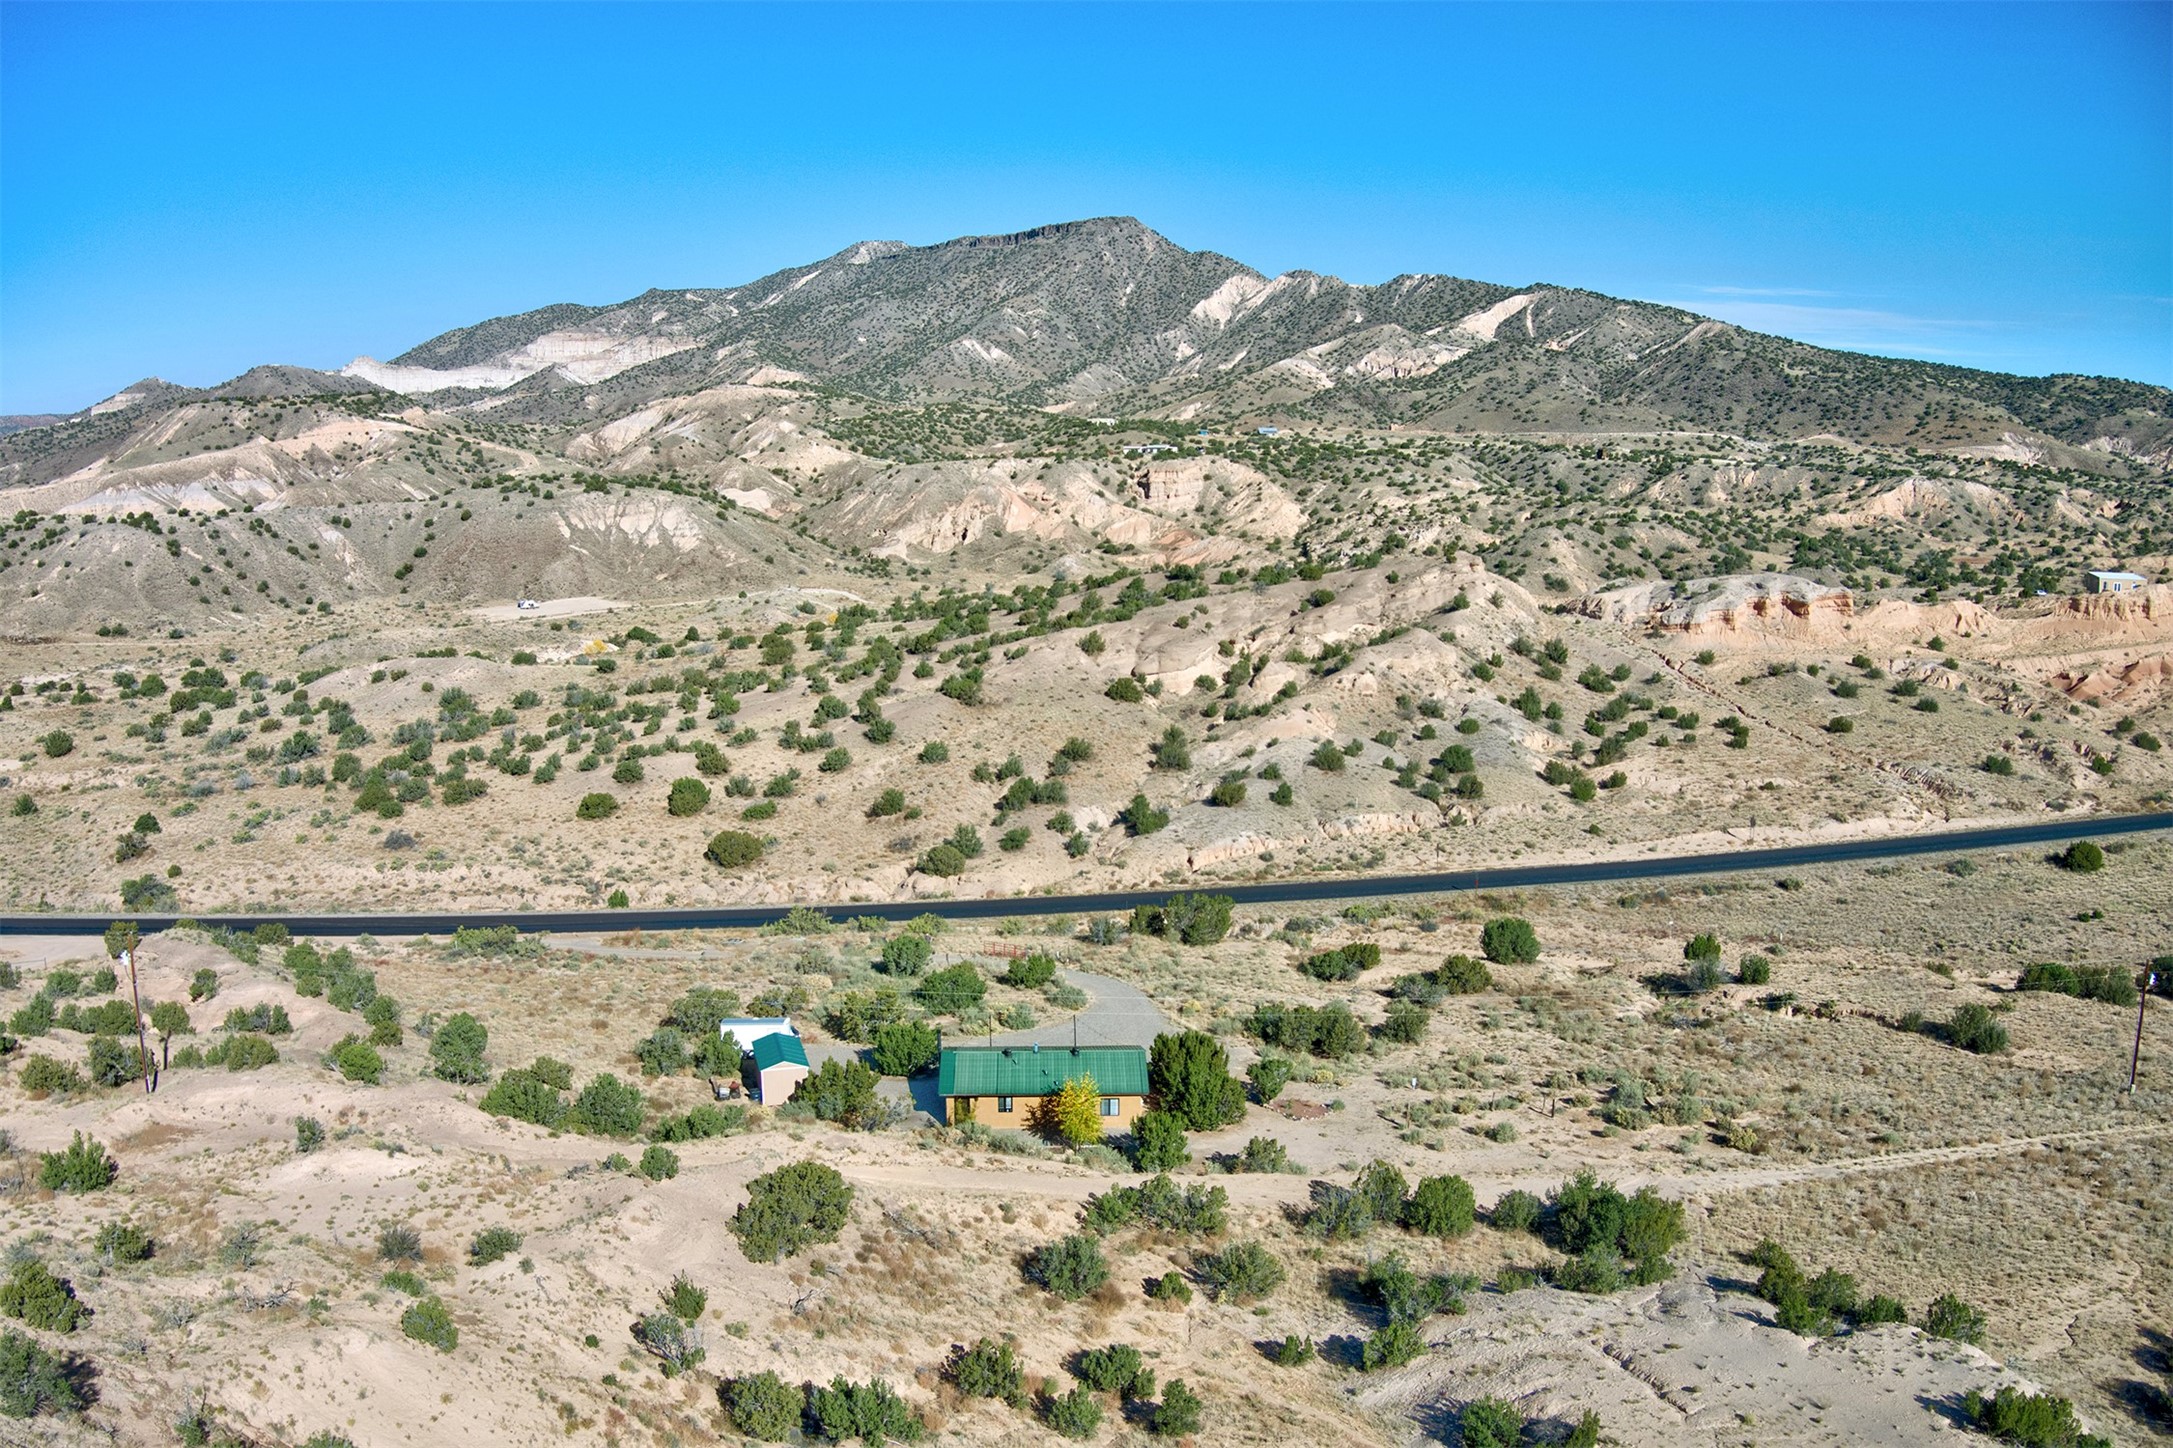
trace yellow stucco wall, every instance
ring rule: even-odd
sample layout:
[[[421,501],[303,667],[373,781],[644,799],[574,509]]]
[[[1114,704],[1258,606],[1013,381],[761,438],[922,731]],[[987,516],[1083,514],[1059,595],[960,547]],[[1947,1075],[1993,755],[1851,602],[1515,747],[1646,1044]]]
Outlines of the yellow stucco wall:
[[[954,1125],[965,1118],[964,1106],[971,1105],[971,1118],[983,1125],[1003,1129],[1026,1129],[1031,1125],[1042,1097],[1011,1097],[1013,1108],[1009,1113],[997,1110],[1000,1098],[992,1096],[946,1098],[946,1120]],[[1101,1117],[1105,1135],[1129,1131],[1133,1122],[1147,1110],[1144,1096],[1120,1095],[1114,1098],[1118,1104],[1117,1115]]]

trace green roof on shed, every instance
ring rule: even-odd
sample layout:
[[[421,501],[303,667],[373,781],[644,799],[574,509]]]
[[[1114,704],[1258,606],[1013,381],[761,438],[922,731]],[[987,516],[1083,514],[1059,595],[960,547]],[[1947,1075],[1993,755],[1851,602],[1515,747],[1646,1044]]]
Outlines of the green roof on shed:
[[[1037,1050],[1031,1046],[947,1048],[940,1053],[938,1093],[946,1097],[1011,1096],[1037,1097],[1052,1094],[1067,1082],[1082,1075],[1091,1075],[1102,1094],[1144,1096],[1148,1092],[1147,1053],[1142,1047],[1069,1047],[1044,1045]]]
[[[799,1036],[780,1033],[759,1038],[749,1050],[758,1071],[784,1063],[807,1067],[809,1063]]]

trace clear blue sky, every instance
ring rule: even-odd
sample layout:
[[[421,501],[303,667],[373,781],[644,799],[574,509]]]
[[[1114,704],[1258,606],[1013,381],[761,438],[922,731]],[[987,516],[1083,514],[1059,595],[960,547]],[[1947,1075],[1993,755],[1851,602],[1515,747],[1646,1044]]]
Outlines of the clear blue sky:
[[[1429,270],[1516,284],[1540,280],[1665,301],[1817,342],[2023,372],[2076,371],[2173,381],[2173,6],[1387,6],[827,8],[45,5],[0,3],[0,412],[74,409],[148,373],[203,386],[267,360],[336,367],[361,352],[387,357],[445,328],[554,301],[613,302],[652,286],[730,285],[873,236],[923,242],[1098,214],[1132,213],[1183,245],[1222,251],[1267,272],[1303,267],[1364,281]]]

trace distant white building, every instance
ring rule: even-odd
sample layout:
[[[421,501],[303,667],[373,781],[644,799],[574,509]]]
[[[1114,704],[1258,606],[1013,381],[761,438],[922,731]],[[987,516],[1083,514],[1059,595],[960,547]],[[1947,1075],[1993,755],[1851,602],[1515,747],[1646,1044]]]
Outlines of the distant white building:
[[[1281,429],[1277,426],[1267,425],[1256,427],[1256,434],[1265,437],[1275,437],[1279,435]]]
[[[2120,570],[2093,570],[2085,575],[2086,591],[2096,594],[2124,593],[2141,589],[2147,584],[2147,579],[2136,573]]]
[[[1110,427],[1116,425],[1117,419],[1113,417],[1089,417],[1088,421],[1092,424],[1105,427]]]

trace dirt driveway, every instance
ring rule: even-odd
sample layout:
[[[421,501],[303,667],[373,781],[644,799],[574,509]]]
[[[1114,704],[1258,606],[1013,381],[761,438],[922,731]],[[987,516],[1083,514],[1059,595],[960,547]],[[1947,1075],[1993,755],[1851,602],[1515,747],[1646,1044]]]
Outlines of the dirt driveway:
[[[1144,992],[1121,980],[1077,970],[1066,970],[1062,979],[1088,993],[1089,1004],[1073,1016],[1064,1016],[1027,1030],[998,1033],[981,1043],[999,1046],[1071,1046],[1075,1020],[1079,1046],[1150,1045],[1158,1034],[1180,1029]]]

